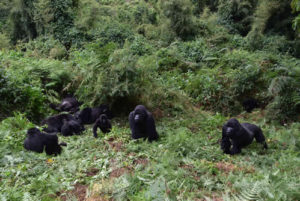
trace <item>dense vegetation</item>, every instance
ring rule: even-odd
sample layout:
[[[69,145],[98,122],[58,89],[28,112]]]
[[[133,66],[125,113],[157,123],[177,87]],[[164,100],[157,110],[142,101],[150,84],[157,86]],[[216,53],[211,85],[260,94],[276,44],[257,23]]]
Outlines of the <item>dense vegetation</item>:
[[[300,135],[300,61],[299,18],[300,5],[298,0],[200,0],[37,0],[1,0],[0,6],[0,200],[73,200],[86,198],[90,200],[247,200],[300,200],[300,169]],[[117,116],[113,121],[113,132],[94,140],[90,128],[82,136],[60,137],[69,144],[60,156],[54,158],[24,151],[23,142],[27,128],[39,125],[42,119],[55,113],[49,107],[49,103],[58,102],[67,94],[73,94],[87,106],[96,106],[107,102]],[[255,143],[243,150],[243,154],[232,157],[222,154],[218,142],[221,136],[221,126],[230,117],[236,117],[240,120],[255,123],[263,129],[271,149],[262,152]],[[144,104],[153,112],[161,139],[157,142],[131,141],[128,126],[128,114],[136,104]],[[243,113],[242,102],[249,97],[257,99],[261,106],[251,114]]]

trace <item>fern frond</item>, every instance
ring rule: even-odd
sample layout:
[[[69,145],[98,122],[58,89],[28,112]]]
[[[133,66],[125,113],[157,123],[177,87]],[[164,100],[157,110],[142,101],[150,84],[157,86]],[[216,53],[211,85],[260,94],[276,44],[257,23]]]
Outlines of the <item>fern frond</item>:
[[[279,94],[286,86],[291,80],[293,78],[286,76],[280,76],[275,78],[274,78],[271,83],[268,90],[270,94],[274,96]]]

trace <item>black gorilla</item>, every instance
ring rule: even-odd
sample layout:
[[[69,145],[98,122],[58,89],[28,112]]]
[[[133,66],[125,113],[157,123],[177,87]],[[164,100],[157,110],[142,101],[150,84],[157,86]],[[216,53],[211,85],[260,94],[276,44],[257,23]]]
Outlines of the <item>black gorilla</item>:
[[[45,128],[42,130],[48,133],[61,132],[61,129],[64,123],[64,120],[70,121],[71,120],[77,121],[75,117],[74,117],[70,114],[59,114],[50,117],[42,121],[42,125],[47,125],[47,128]]]
[[[80,120],[82,124],[91,124],[95,123],[97,119],[98,119],[101,114],[106,114],[108,119],[110,119],[113,117],[112,113],[109,108],[108,105],[102,104],[98,107],[92,108],[88,107],[83,109],[83,110],[76,113],[75,116]]]
[[[98,126],[103,133],[107,133],[110,132],[112,127],[111,124],[110,120],[108,119],[106,114],[102,114],[96,121],[93,128],[93,133],[95,138],[99,137],[98,136],[97,133],[97,131]]]
[[[158,139],[158,134],[156,130],[155,123],[154,119],[151,113],[142,105],[139,105],[135,107],[135,109],[129,115],[129,122],[132,134],[132,138],[134,139],[143,138],[148,138],[149,141],[152,141]]]
[[[254,138],[255,138],[257,142],[263,144],[264,148],[266,149],[268,148],[262,130],[257,126],[253,124],[245,123],[240,124],[238,120],[233,118],[229,120],[223,125],[222,131],[222,135],[221,148],[222,149],[224,153],[233,155],[241,152],[242,147],[244,147],[252,143],[253,139]],[[231,147],[232,144],[232,149]]]
[[[42,153],[44,150],[45,148],[46,154],[50,155],[54,154],[55,155],[60,154],[62,149],[61,146],[66,146],[66,143],[62,143],[58,144],[58,139],[57,135],[53,134],[50,134],[42,133],[39,129],[35,128],[30,128],[27,132],[27,136],[24,142],[24,148],[27,150],[34,151],[40,153]]]
[[[81,123],[80,125],[80,122],[75,120],[71,120],[63,119],[63,124],[61,128],[61,132],[63,136],[70,136],[76,134],[78,135],[79,134],[86,129],[84,127]]]
[[[251,113],[254,108],[258,108],[259,106],[258,101],[256,99],[252,98],[247,98],[249,99],[244,100],[242,104],[245,111],[248,111],[246,112]]]
[[[77,101],[77,99],[75,97],[71,96],[69,97],[67,97],[62,100],[61,104],[56,105],[52,103],[50,105],[51,108],[57,111],[62,112],[64,111],[74,113],[78,111],[80,106],[82,103]]]

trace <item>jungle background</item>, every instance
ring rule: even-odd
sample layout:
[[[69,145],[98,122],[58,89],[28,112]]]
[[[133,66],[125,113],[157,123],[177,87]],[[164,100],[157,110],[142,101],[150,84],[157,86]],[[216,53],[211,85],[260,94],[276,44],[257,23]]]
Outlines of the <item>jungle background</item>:
[[[295,0],[77,0],[0,0],[0,200],[217,200],[300,200],[300,132],[300,42],[299,33],[300,15],[300,2]],[[56,113],[49,108],[49,103],[57,103],[68,94],[72,94],[85,104],[81,108],[108,103],[115,115],[112,132],[94,139],[89,127],[82,135],[69,137],[59,136],[60,140],[69,143],[61,155],[54,157],[24,151],[23,144],[28,128],[40,125],[41,120]],[[240,121],[253,123],[261,127],[268,140],[269,149],[264,151],[255,143],[243,150],[242,154],[235,156],[224,155],[220,149],[219,141],[223,124],[233,116]],[[143,140],[131,141],[127,115],[138,104],[144,104],[154,115],[160,140],[152,143]],[[250,114],[243,111],[242,102],[250,97],[258,100],[260,106]]]

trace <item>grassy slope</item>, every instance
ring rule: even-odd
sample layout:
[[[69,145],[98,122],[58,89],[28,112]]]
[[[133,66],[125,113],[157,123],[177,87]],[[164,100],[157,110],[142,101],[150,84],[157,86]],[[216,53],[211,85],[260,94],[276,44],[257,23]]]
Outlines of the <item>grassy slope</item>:
[[[24,151],[22,147],[22,142],[25,136],[27,121],[20,116],[3,121],[0,126],[0,132],[4,137],[0,147],[1,154],[0,165],[0,198],[7,200],[73,200],[87,198],[91,200],[127,200],[196,200],[202,198],[217,200],[242,200],[294,200],[299,199],[299,183],[300,167],[299,149],[300,145],[299,130],[300,124],[294,124],[288,127],[277,127],[266,125],[260,117],[261,113],[257,111],[252,114],[243,114],[238,118],[243,122],[249,122],[256,123],[261,126],[268,140],[269,150],[263,152],[260,146],[254,143],[239,155],[231,156],[222,154],[218,142],[221,135],[221,127],[226,118],[220,115],[202,114],[198,111],[194,116],[181,116],[165,118],[157,122],[157,128],[161,137],[158,142],[150,143],[143,141],[130,141],[130,131],[125,118],[113,121],[113,132],[94,140],[90,127],[82,136],[60,137],[60,140],[69,143],[59,157],[51,157],[41,154]],[[14,143],[8,136],[16,138]],[[12,142],[5,145],[8,141]]]

